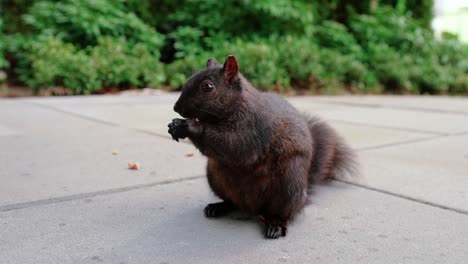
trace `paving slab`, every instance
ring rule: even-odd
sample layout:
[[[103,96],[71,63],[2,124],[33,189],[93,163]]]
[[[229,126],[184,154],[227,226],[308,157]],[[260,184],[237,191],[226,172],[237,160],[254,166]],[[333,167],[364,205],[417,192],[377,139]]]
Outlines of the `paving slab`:
[[[395,96],[387,95],[383,96],[367,95],[361,96],[326,96],[304,97],[299,97],[297,101],[305,101],[312,100],[327,103],[336,103],[339,105],[365,105],[371,107],[380,107],[395,108],[408,109],[420,111],[426,111],[445,112],[457,114],[468,114],[468,98],[464,97],[448,96]]]
[[[440,138],[415,143],[359,152],[364,179],[363,184],[388,191],[437,204],[462,210],[468,212],[468,135],[460,135]]]
[[[156,96],[139,96],[131,95],[127,96],[115,95],[93,96],[88,96],[72,100],[67,97],[49,98],[44,100],[33,98],[24,99],[25,102],[39,104],[48,107],[52,107],[58,110],[89,118],[103,121],[125,127],[143,130],[153,132],[170,139],[170,135],[167,132],[167,124],[174,118],[181,117],[173,111],[173,106],[180,94],[178,93],[164,93]]]
[[[0,126],[0,137],[3,136],[9,136],[14,135],[19,133],[9,128],[4,126]]]
[[[205,159],[192,146],[155,136],[120,127],[116,127],[48,109],[43,107],[15,101],[0,104],[0,126],[3,132],[0,136],[0,206],[14,203],[18,203],[110,189],[204,175]],[[128,170],[127,165],[128,161],[138,161],[141,165],[141,169],[137,171]],[[194,157],[185,157],[186,152],[194,152]],[[118,150],[118,155],[112,155],[113,150]]]
[[[324,118],[336,121],[346,122],[358,125],[379,126],[383,128],[406,130],[423,133],[444,134],[452,134],[468,132],[468,115],[459,115],[468,112],[468,99],[464,98],[438,97],[410,97],[402,96],[398,97],[386,96],[349,96],[345,97],[335,96],[316,96],[312,97],[293,97],[288,99],[300,109],[307,111],[313,111],[317,105],[326,104],[330,107],[323,108],[319,113]],[[308,102],[313,102],[313,107],[309,108]]]
[[[168,163],[174,156],[181,155],[173,163],[192,161],[200,175],[204,175],[203,166],[204,160],[193,147],[169,141],[154,142],[149,144],[142,143],[146,140],[155,141],[152,137],[139,134],[134,134],[124,128],[134,128],[152,132],[168,139],[166,122],[177,115],[172,110],[173,101],[177,99],[177,94],[170,94],[161,96],[137,97],[133,96],[129,98],[116,96],[103,96],[78,98],[74,101],[67,98],[59,98],[47,99],[45,103],[38,99],[24,100],[23,104],[26,106],[32,102],[41,104],[47,107],[52,105],[53,109],[41,108],[42,111],[59,116],[66,120],[69,112],[80,116],[112,123],[124,127],[118,129],[130,134],[120,135],[119,138],[126,142],[126,146],[133,146],[132,156],[136,156],[145,165],[144,170],[148,169],[147,164],[153,165],[146,173],[145,180],[128,179],[128,175],[136,172],[125,171],[126,175],[124,184],[110,184],[102,185],[101,189],[108,186],[115,188],[123,186],[152,182],[150,180],[165,180],[174,176],[155,176],[164,174],[159,172],[166,172],[167,165],[158,170],[158,165]],[[422,140],[431,139],[435,135],[430,133],[421,133],[396,129],[334,121],[330,122],[346,140],[357,150],[363,150],[407,143]],[[110,149],[121,148],[122,141],[116,144],[112,138],[101,152],[102,156],[98,156],[103,167],[96,168],[93,158],[95,145],[89,147],[89,153],[82,156],[89,156],[90,160],[80,158],[81,163],[77,164],[81,169],[85,168],[86,176],[91,173],[90,178],[96,177],[99,181],[103,177],[97,177],[97,173],[106,174],[106,167],[113,167],[117,170],[109,175],[122,173],[121,168],[125,163],[122,157],[129,160],[136,158],[127,156],[119,155],[120,158],[109,156]],[[62,147],[63,143],[56,144],[54,135],[49,140],[46,149],[35,137],[23,148],[14,141],[8,140],[14,149],[24,157],[33,160],[42,153],[54,152],[63,153]],[[326,114],[335,111],[356,113],[353,117],[360,117],[355,111],[364,111],[368,113],[369,109],[364,109],[353,107],[328,105],[321,103],[310,102],[302,98],[293,98],[296,106],[311,113]],[[365,174],[370,175],[369,180],[366,184],[389,191],[400,193],[400,189],[395,187],[405,183],[404,177],[399,181],[394,181],[392,176],[381,179],[380,172],[375,170],[368,171],[373,166],[368,164],[368,160],[365,155],[361,159],[364,164]],[[63,158],[51,170],[50,165],[42,165],[38,178],[40,182],[48,177],[41,174],[53,175],[62,174],[67,170],[66,165],[59,165],[66,162],[67,155],[59,155]],[[68,177],[63,177],[62,181],[51,181],[57,190],[59,184],[62,191],[56,195],[66,195],[73,194],[80,190],[71,191]],[[25,187],[24,181],[28,180],[29,172],[19,172],[24,177],[15,177],[15,183],[9,183],[17,186],[16,188],[22,189],[19,194],[28,192],[29,188]],[[71,127],[68,133],[60,132],[60,136],[68,135],[63,141],[69,142],[71,138],[78,138],[72,134],[83,134],[76,132],[84,129],[81,123],[74,122],[75,126]],[[25,123],[30,125],[27,130],[33,131],[42,128],[42,135],[50,134],[51,125],[43,122],[41,127],[34,123]],[[28,167],[23,161],[10,168],[10,172],[24,170]],[[22,113],[26,115],[20,120],[37,120],[37,116],[28,116],[26,108],[23,112],[15,110],[10,113]],[[162,158],[161,163],[153,163],[151,153],[157,144],[159,153],[154,153],[154,157]],[[91,135],[92,139],[82,139],[87,142],[99,141],[99,137],[104,136],[94,131]],[[186,159],[182,154],[188,151],[194,151],[198,159]],[[415,197],[429,199],[429,201],[438,202],[437,197],[416,195]],[[378,169],[383,164],[391,164],[383,157],[379,162],[375,163]],[[97,122],[83,120],[75,116],[70,116],[74,120],[94,124]],[[63,121],[49,118],[47,122],[61,125]],[[51,158],[44,156],[40,164],[47,164]],[[459,209],[458,201],[447,204],[443,199],[441,203],[451,207],[456,203]],[[139,153],[138,144],[143,145],[146,153]],[[91,189],[85,185],[77,188],[84,191],[97,189]],[[191,170],[186,168],[181,177],[186,177]],[[45,187],[43,197],[50,197],[45,194],[50,190]],[[397,159],[394,163],[396,168],[401,169]],[[55,108],[66,113],[54,113]],[[13,163],[14,156],[9,155],[10,159],[9,163]],[[417,192],[429,193],[426,188]],[[403,194],[412,196],[412,192],[403,192]],[[43,118],[48,115],[35,113]],[[128,138],[132,138],[136,142],[129,142]],[[29,148],[35,150],[28,155]],[[48,187],[49,183],[45,184],[41,182],[41,185]],[[103,123],[101,126],[111,130]],[[457,193],[463,198],[465,194]],[[137,173],[145,173],[143,169]],[[7,131],[13,131],[10,126]],[[75,103],[82,100],[82,104]],[[153,174],[151,178],[147,173]],[[120,166],[115,166],[118,161]],[[302,101],[299,105],[296,101]],[[373,158],[379,158],[378,154]],[[390,171],[386,167],[384,171]],[[179,169],[184,170],[185,166]],[[106,138],[111,139],[106,134]],[[111,161],[115,163],[105,163]],[[376,184],[382,182],[386,184]],[[17,193],[13,197],[18,197]],[[22,137],[17,139],[21,141]],[[10,191],[8,195],[12,196]]]
[[[329,120],[346,122],[358,125],[376,126],[378,127],[410,131],[422,133],[429,133],[441,135],[464,133],[468,133],[468,116],[433,112],[422,112],[409,110],[393,109],[379,108],[357,107],[351,107],[344,110],[339,109],[335,110],[324,110],[320,112],[320,115]]]
[[[330,120],[327,118],[327,114],[334,111],[352,112],[354,109],[348,106],[338,105],[327,102],[323,102],[316,97],[290,97],[286,99],[291,102],[297,109],[308,114],[317,115],[321,117],[337,130],[340,135],[355,149],[359,149],[372,148],[389,145],[415,141],[416,140],[421,140],[433,137],[433,133],[410,131],[403,129],[397,129],[385,127],[380,127],[373,124],[368,125],[359,123],[355,124],[348,121]]]
[[[353,96],[300,96],[286,97],[290,102],[300,107],[314,105],[315,109],[324,108],[339,108],[349,106],[364,106],[374,108],[397,108],[421,111],[428,111],[443,112],[459,114],[468,114],[468,98],[464,97],[446,96],[395,96],[387,95],[381,96],[371,95]],[[56,106],[64,106],[90,104],[114,104],[118,103],[123,104],[157,104],[170,102],[172,105],[177,99],[180,93],[176,92],[168,93],[164,91],[156,95],[108,95],[86,96],[62,97],[27,98],[18,100]]]
[[[377,127],[371,127],[367,126],[350,124],[337,121],[329,121],[330,125],[335,128],[339,135],[343,137],[349,144],[352,148],[359,151],[359,150],[383,147],[398,144],[402,144],[416,141],[429,139],[434,137],[434,135],[428,134],[401,130],[397,130]]]
[[[148,95],[144,94],[140,95],[97,95],[75,96],[63,96],[19,98],[14,100],[39,104],[53,107],[68,106],[102,105],[121,104],[133,105],[154,104],[174,104],[180,95],[178,92],[162,92],[156,95]]]
[[[0,213],[0,258],[4,264],[17,263],[127,263],[287,263],[465,263],[468,256],[468,216],[386,195],[337,183],[322,187],[304,212],[290,228],[288,236],[277,240],[264,240],[261,225],[256,219],[237,218],[239,215],[218,219],[206,219],[201,212],[206,203],[216,200],[211,194],[204,179],[199,179],[126,192],[58,203]]]
[[[73,101],[65,97],[46,100],[29,99],[25,101],[54,107],[63,111],[76,114],[90,118],[101,120],[126,127],[139,129],[154,132],[166,137],[170,137],[167,132],[167,123],[174,118],[181,117],[177,113],[173,111],[173,106],[179,95],[178,93],[169,93],[156,96],[148,96],[144,97],[132,96],[102,96],[79,98]],[[312,102],[299,102],[296,106],[307,106],[307,110],[317,110],[330,108],[335,110],[337,106],[320,103],[315,104]],[[80,100],[82,103],[75,103]]]
[[[93,105],[85,105],[76,107],[70,106],[61,106],[60,109],[69,112],[90,118],[94,118],[129,128],[133,128],[153,132],[165,137],[170,138],[170,136],[167,132],[167,124],[174,118],[181,118],[180,115],[173,111],[173,104],[162,103],[153,105],[147,104],[140,104],[136,105],[132,104]]]
[[[168,139],[166,124],[175,114],[172,109],[178,93],[153,96],[102,96],[0,100],[0,263],[297,263],[465,263],[468,256],[468,147],[468,123],[463,100],[448,98],[404,98],[400,101],[390,97],[346,98],[337,102],[335,97],[303,97],[288,98],[298,109],[325,117],[359,152],[363,174],[359,181],[364,188],[334,182],[318,190],[311,204],[292,226],[287,237],[275,241],[263,240],[261,225],[255,220],[236,215],[216,220],[205,219],[201,213],[205,204],[216,200],[210,192],[203,175],[206,160],[196,151],[191,159],[184,154],[195,149],[188,144],[178,144]],[[127,170],[127,161],[136,160],[143,164],[140,171]],[[112,150],[119,150],[119,155],[112,155]]]
[[[82,104],[68,103],[68,99],[59,98],[42,102],[38,100],[31,101],[49,106],[53,106],[61,110],[89,118],[96,119],[126,127],[149,131],[165,137],[170,138],[167,132],[167,123],[174,118],[179,117],[172,109],[174,103],[177,98],[177,94],[166,94],[168,95],[154,96],[159,98],[157,99],[145,98],[140,101],[136,101],[135,97],[130,97],[127,102],[118,96],[90,98],[79,98],[79,100],[84,101]],[[359,149],[364,148],[374,147],[405,142],[432,137],[432,133],[420,133],[408,131],[365,126],[361,124],[356,125],[339,122],[331,122],[331,125],[337,129],[346,139],[352,146]],[[299,109],[307,113],[321,115],[325,113],[339,109],[341,111],[353,111],[352,107],[339,106],[318,102],[312,98],[308,101],[293,97],[287,99],[292,101],[293,105]]]

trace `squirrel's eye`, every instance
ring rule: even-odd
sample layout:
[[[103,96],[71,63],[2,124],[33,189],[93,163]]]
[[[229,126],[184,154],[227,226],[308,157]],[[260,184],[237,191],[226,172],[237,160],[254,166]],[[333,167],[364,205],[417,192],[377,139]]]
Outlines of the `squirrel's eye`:
[[[214,87],[213,84],[209,83],[206,83],[202,85],[202,90],[205,92],[210,92],[212,91]]]

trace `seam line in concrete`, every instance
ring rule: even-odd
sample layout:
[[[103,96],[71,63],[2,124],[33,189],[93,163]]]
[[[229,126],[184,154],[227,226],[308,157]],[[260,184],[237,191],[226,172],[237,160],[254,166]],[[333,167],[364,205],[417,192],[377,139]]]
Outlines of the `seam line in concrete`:
[[[159,133],[146,130],[137,128],[130,127],[128,128],[120,125],[120,124],[107,121],[96,118],[94,118],[84,115],[65,110],[56,107],[45,105],[39,104],[41,103],[31,102],[26,102],[43,108],[50,110],[58,112],[64,114],[71,115],[78,118],[89,121],[114,127],[120,127],[128,129],[135,131],[139,133],[147,134],[148,135],[160,137],[160,138],[172,141],[172,139],[166,136]],[[179,142],[186,144],[192,145],[188,142],[183,140]]]
[[[441,209],[446,210],[465,215],[468,215],[468,211],[466,210],[461,209],[448,206],[428,201],[416,198],[402,194],[396,193],[389,191],[369,186],[341,179],[335,179],[335,182],[336,181],[351,185],[371,191],[372,191],[392,196],[406,200],[429,206],[434,207]]]
[[[394,127],[381,125],[373,124],[358,122],[344,120],[336,119],[324,119],[327,120],[354,125],[361,126],[366,126],[370,127],[386,129],[391,130],[403,131],[416,133],[420,133],[436,135],[441,136],[447,136],[451,134],[449,133],[439,132],[424,130],[400,127]]]
[[[452,134],[450,135],[452,136],[460,136],[467,135],[468,133],[468,131],[462,131],[464,132],[460,132]]]
[[[409,128],[397,127],[393,127],[380,125],[364,123],[335,119],[327,119],[327,120],[355,125],[372,127],[385,129],[402,131],[422,133],[444,136],[449,135],[448,133],[444,133],[424,130],[413,129]],[[115,127],[123,127],[116,123],[111,122],[96,118],[91,117],[84,115],[76,113],[59,108],[38,103],[34,102],[26,102],[34,105],[65,114],[67,114],[86,120]],[[148,134],[154,135],[161,136],[161,134],[147,131],[142,129],[134,128],[129,128],[131,129]]]
[[[359,152],[364,151],[369,151],[382,149],[390,147],[397,146],[406,145],[414,143],[429,141],[436,139],[443,138],[447,136],[433,136],[431,137],[422,138],[416,139],[403,141],[385,144],[378,145],[365,147],[360,148],[356,148],[355,151]]]
[[[94,192],[75,194],[66,196],[56,197],[51,198],[27,202],[17,203],[0,206],[0,213],[9,211],[16,210],[24,209],[44,205],[60,203],[74,200],[78,200],[100,196],[119,193],[131,191],[140,189],[144,189],[157,186],[165,185],[199,179],[205,176],[191,176],[193,177],[179,178],[180,179],[167,180],[149,183],[123,187],[104,190]]]
[[[397,110],[406,110],[418,112],[427,112],[443,114],[448,114],[461,115],[465,116],[468,115],[468,112],[462,111],[435,109],[431,108],[415,107],[395,106],[379,104],[365,103],[355,103],[351,102],[335,101],[323,101],[324,103],[328,103],[332,104],[349,106],[354,107],[378,108],[383,108]]]
[[[95,118],[80,114],[65,110],[52,106],[42,104],[34,102],[26,102],[30,104],[31,104],[50,110],[65,114],[74,116],[75,117],[89,121],[92,121],[97,123],[106,125],[114,127],[121,127],[120,125],[115,123]]]

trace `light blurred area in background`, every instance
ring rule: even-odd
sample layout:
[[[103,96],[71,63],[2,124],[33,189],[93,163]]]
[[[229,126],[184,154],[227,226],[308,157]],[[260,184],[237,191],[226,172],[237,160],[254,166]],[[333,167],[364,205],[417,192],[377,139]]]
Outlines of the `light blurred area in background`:
[[[432,24],[433,29],[438,36],[440,36],[445,32],[449,32],[458,35],[459,39],[464,42],[468,42],[468,0],[435,0],[434,3],[434,18]]]

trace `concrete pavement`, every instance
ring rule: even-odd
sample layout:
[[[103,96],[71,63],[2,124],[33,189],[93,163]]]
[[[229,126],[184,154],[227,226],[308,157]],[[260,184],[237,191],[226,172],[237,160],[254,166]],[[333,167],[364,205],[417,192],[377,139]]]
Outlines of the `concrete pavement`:
[[[468,98],[431,97],[360,96],[356,97],[295,97],[287,99],[302,111],[318,114],[330,122],[359,153],[363,176],[353,182],[334,182],[319,189],[312,203],[291,227],[287,237],[272,241],[263,239],[262,229],[258,221],[238,213],[226,218],[214,220],[203,218],[203,206],[216,200],[209,190],[204,177],[205,159],[187,142],[177,144],[168,137],[166,124],[177,115],[171,110],[178,94],[163,94],[152,96],[100,96],[52,98],[0,99],[0,263],[465,263],[468,258]],[[139,161],[142,167],[137,171],[127,170],[127,161]],[[193,157],[186,157],[187,152],[195,152]]]

